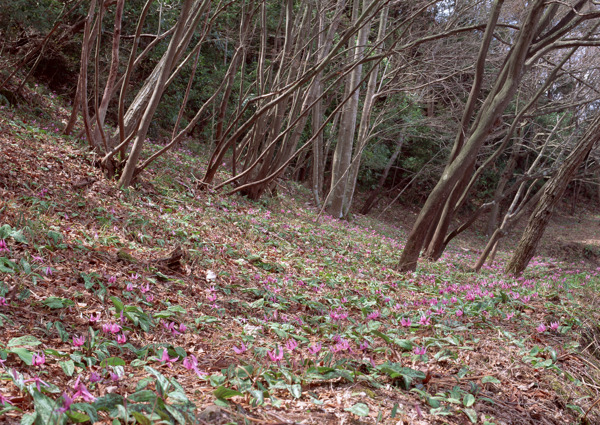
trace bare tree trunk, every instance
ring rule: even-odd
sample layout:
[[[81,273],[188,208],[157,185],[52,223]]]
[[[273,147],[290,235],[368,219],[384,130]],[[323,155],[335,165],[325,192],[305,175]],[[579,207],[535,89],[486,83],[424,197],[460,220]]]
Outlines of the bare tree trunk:
[[[344,214],[344,207],[349,180],[348,176],[350,169],[354,144],[360,92],[359,82],[362,74],[362,65],[358,65],[348,76],[346,86],[346,93],[351,96],[344,109],[340,123],[340,129],[332,165],[331,198],[328,212],[335,218],[342,218]],[[357,63],[363,58],[366,43],[370,28],[370,24],[365,24],[359,31],[355,41],[348,47],[352,54],[349,63]],[[354,22],[358,18],[360,1],[354,0],[353,12],[352,16]],[[370,0],[363,0],[363,9],[369,8]]]
[[[163,57],[164,63],[151,97],[142,117],[139,128],[135,137],[131,152],[128,158],[119,182],[119,186],[126,187],[130,185],[146,136],[147,132],[164,91],[165,86],[177,55],[177,50],[181,42],[184,35],[186,21],[193,4],[195,0],[185,0],[182,5],[180,16],[177,23],[177,27],[165,54]]]
[[[103,128],[109,102],[112,96],[112,92],[117,78],[119,63],[119,51],[121,31],[121,24],[125,0],[118,0],[115,12],[115,17],[110,68],[109,74],[100,105],[96,113],[97,126],[94,132],[94,139],[97,140],[101,139],[104,140],[106,139]],[[97,68],[96,73],[98,74],[99,70]]]
[[[448,199],[449,195],[456,185],[465,176],[464,172],[475,160],[478,152],[497,120],[501,115],[512,98],[521,80],[524,67],[530,47],[545,6],[544,0],[536,0],[531,4],[527,18],[523,22],[517,41],[510,52],[494,86],[488,95],[472,125],[468,137],[463,144],[459,138],[455,144],[456,156],[446,167],[438,183],[432,191],[424,205],[410,233],[399,263],[399,270],[404,271],[415,271],[424,238],[432,224],[432,218],[440,213]],[[492,33],[497,21],[497,14],[492,14],[492,18],[489,22],[484,40]],[[498,0],[495,7],[499,9],[503,2]]]
[[[138,92],[124,115],[123,121],[124,133],[120,138],[126,138],[133,132],[134,132],[146,110],[152,96],[153,96],[161,78],[165,74],[170,77],[175,67],[175,65],[183,55],[199,23],[202,16],[211,2],[210,0],[197,0],[186,16],[180,19],[184,19],[184,31],[179,38],[177,46],[174,46],[175,54],[172,61],[169,62],[171,68],[164,70],[164,68],[167,63],[167,52],[166,52],[145,81],[143,86]],[[173,80],[168,77],[167,80]]]
[[[381,194],[381,190],[383,187],[386,181],[390,171],[401,151],[405,139],[400,139],[397,144],[395,150],[392,155],[388,161],[384,170],[378,181],[377,185],[372,189],[370,195],[361,209],[360,213],[364,215],[368,214],[375,204]]]
[[[559,169],[556,175],[549,180],[539,201],[531,216],[514,253],[505,269],[506,274],[520,275],[525,269],[533,256],[552,214],[553,208],[557,205],[573,176],[583,161],[600,138],[600,114],[598,114],[589,126],[581,140],[573,151],[566,159]]]
[[[346,190],[344,197],[343,216],[347,216],[349,214],[355,190],[363,152],[369,140],[369,133],[371,129],[371,117],[373,106],[376,96],[376,92],[379,75],[380,62],[376,62],[371,69],[363,106],[359,128],[357,141],[357,145],[349,172]],[[374,52],[375,55],[380,54],[383,49],[381,44],[385,36],[387,23],[388,12],[389,8],[386,5],[381,12],[377,39],[376,40],[377,47]]]

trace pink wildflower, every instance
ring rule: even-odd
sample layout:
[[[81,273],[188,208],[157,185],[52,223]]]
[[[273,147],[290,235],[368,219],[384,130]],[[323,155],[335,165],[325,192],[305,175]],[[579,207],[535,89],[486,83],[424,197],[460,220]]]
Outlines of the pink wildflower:
[[[243,342],[242,341],[240,348],[233,346],[233,350],[235,353],[239,355],[242,354],[247,351],[247,348]]]
[[[79,347],[83,345],[85,342],[85,336],[82,336],[78,337],[73,337],[73,344],[75,347]]]
[[[40,353],[33,354],[32,359],[32,365],[37,366],[39,366],[45,363],[46,360],[45,355],[43,352],[38,352]]]
[[[291,339],[286,342],[286,349],[290,352],[291,352],[298,346],[298,342],[293,339]]]
[[[271,352],[272,351],[267,351],[267,353],[272,362],[278,362],[282,360],[284,354],[283,350],[278,347],[277,347]]]
[[[316,355],[322,348],[322,344],[320,343],[315,343],[315,344],[311,346],[310,345],[308,349],[311,354]]]
[[[425,346],[421,347],[415,346],[413,350],[414,354],[419,355],[425,355],[427,350]]]

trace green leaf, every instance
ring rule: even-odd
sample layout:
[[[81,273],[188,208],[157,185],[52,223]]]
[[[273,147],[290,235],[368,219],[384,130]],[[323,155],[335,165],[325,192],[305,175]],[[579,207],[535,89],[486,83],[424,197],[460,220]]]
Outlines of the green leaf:
[[[175,313],[184,315],[186,314],[186,310],[182,307],[179,305],[172,305],[167,308],[167,310],[172,312]]]
[[[33,390],[32,395],[34,402],[34,407],[39,419],[42,424],[53,424],[64,423],[64,421],[59,420],[54,412],[55,406],[56,408],[56,403],[51,399],[37,390]]]
[[[236,396],[244,396],[241,392],[221,386],[220,386],[212,393],[219,399],[225,400]]]
[[[67,361],[63,361],[59,362],[60,365],[65,374],[70,377],[73,376],[74,371],[75,367],[73,360],[65,360]]]
[[[61,322],[57,321],[55,323],[55,327],[57,330],[61,339],[63,342],[67,342],[69,339],[69,335],[66,331],[63,324]]]
[[[381,338],[387,343],[389,343],[393,340],[390,337],[377,330],[372,330],[371,332],[372,334]]]
[[[16,347],[9,350],[9,352],[16,354],[24,362],[28,365],[32,365],[33,358],[33,354],[31,352],[24,348],[20,347]]]
[[[124,399],[122,395],[111,393],[110,393],[98,398],[94,401],[93,406],[98,410],[108,411],[111,416],[116,416],[117,411],[118,407],[123,405]]]
[[[262,308],[264,305],[264,299],[262,298],[259,299],[249,304],[249,307],[253,309],[255,309]]]
[[[413,349],[413,345],[411,341],[404,339],[396,339],[398,338],[394,339],[394,343],[403,349],[409,351]]]
[[[110,298],[113,303],[114,304],[116,309],[116,313],[119,314],[124,309],[124,305],[122,301],[117,297],[115,296],[111,296]]]
[[[76,423],[81,423],[85,422],[90,421],[90,417],[87,415],[83,413],[75,411],[67,411],[66,414],[71,420],[72,421]]]
[[[101,361],[100,365],[101,367],[114,366],[125,366],[126,362],[122,359],[118,357],[111,357],[105,359]]]
[[[300,384],[294,384],[288,386],[288,389],[293,397],[297,399],[301,398],[302,394],[302,388]]]
[[[477,423],[477,413],[474,409],[468,408],[464,408],[463,411],[472,423]]]
[[[466,407],[471,407],[475,402],[475,398],[472,394],[468,393],[464,395],[463,400],[463,405]]]
[[[41,344],[41,341],[40,341],[35,337],[31,335],[24,335],[24,336],[13,338],[7,343],[6,347],[8,348],[18,346],[28,346],[33,347]]]
[[[75,403],[71,405],[71,412],[78,411],[86,412],[85,413],[85,417],[86,415],[89,419],[88,420],[92,423],[96,422],[99,420],[96,408],[92,405],[88,403]]]
[[[139,412],[135,411],[131,411],[131,413],[134,417],[136,420],[136,421],[142,425],[152,425],[152,421],[143,414]]]
[[[175,314],[167,310],[163,310],[159,312],[153,314],[153,317],[156,319],[163,319],[171,317],[175,315]]]
[[[43,304],[49,308],[54,309],[64,308],[75,305],[74,304],[72,300],[60,297],[50,296],[43,300],[42,303]]]
[[[148,390],[140,390],[142,391],[137,391],[137,392],[128,397],[128,400],[132,402],[153,402],[157,399],[157,395],[154,391]]]
[[[360,417],[364,417],[368,416],[369,412],[369,408],[366,404],[362,403],[358,403],[349,408],[343,409]]]
[[[482,383],[488,383],[501,384],[501,381],[496,378],[492,376],[484,376],[481,380]]]
[[[20,424],[23,425],[33,425],[37,417],[37,413],[35,412],[31,413],[28,413],[24,414],[21,420]]]

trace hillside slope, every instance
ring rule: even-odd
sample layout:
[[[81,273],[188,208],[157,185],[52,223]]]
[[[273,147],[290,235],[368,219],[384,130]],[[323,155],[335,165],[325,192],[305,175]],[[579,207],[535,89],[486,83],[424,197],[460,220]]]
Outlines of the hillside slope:
[[[363,216],[351,224],[317,216],[302,188],[282,181],[277,197],[256,203],[196,189],[192,175],[203,163],[184,149],[169,154],[155,164],[138,187],[123,192],[102,177],[86,147],[59,135],[57,125],[4,108],[0,112],[0,355],[0,423],[117,422],[135,420],[139,423],[288,423],[533,424],[600,423],[597,401],[600,358],[598,298],[599,271],[538,258],[524,277],[516,279],[502,275],[500,262],[477,275],[469,272],[473,254],[457,245],[439,263],[423,263],[417,273],[402,276],[393,270],[404,242],[401,229]],[[54,105],[56,118],[65,111]]]

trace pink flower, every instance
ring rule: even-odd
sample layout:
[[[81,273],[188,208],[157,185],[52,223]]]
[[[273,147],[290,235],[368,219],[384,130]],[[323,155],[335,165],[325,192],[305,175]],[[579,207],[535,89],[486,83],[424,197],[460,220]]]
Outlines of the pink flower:
[[[129,282],[128,281],[126,288],[126,290],[130,292],[134,290],[134,286],[133,283]]]
[[[5,252],[3,251],[9,252],[9,248],[8,250],[6,243],[4,239],[1,239],[0,242],[0,252]]]
[[[314,345],[310,346],[309,346],[308,350],[311,354],[315,355],[319,354],[318,353],[322,348],[322,344],[320,343],[315,343]]]
[[[243,342],[242,341],[240,348],[233,346],[233,350],[235,353],[239,355],[242,354],[247,351],[247,348]]]
[[[430,318],[426,316],[422,315],[424,316],[421,316],[419,323],[425,326],[430,325]]]
[[[13,404],[10,399],[6,397],[1,394],[0,395],[0,405],[2,406],[6,406],[8,404],[13,405]]]
[[[359,348],[364,351],[368,349],[369,345],[367,341],[365,341],[360,344]]]
[[[547,328],[542,322],[536,329],[539,333],[543,333],[544,332],[548,329]]]
[[[459,310],[456,311],[456,315],[457,317],[461,317],[463,315],[463,311],[459,309]]]
[[[553,331],[557,331],[559,327],[559,322],[551,322],[550,327]]]
[[[47,266],[49,267],[44,268],[44,272],[46,276],[52,275],[52,271],[51,267]]]
[[[415,346],[413,350],[414,354],[419,355],[425,355],[427,350],[425,346],[421,347]]]
[[[376,310],[371,313],[367,315],[367,319],[370,320],[374,320],[380,317],[380,312],[377,310]]]
[[[272,351],[267,351],[267,353],[272,362],[278,362],[282,360],[283,358],[283,354],[284,354],[283,350],[278,347],[277,347],[271,352]]]
[[[74,400],[65,392],[64,391],[62,396],[63,400],[63,405],[62,407],[57,409],[56,411],[61,414],[64,413],[70,409],[70,407]]]
[[[187,329],[186,325],[182,323],[179,326],[179,331],[184,334]]]
[[[151,302],[149,303],[153,302],[154,298],[154,295],[152,294],[150,294],[146,296],[146,297],[147,302]]]
[[[506,320],[511,320],[512,318],[513,316],[514,318],[515,313],[511,312],[512,313],[508,313],[506,316]]]
[[[179,358],[180,357],[171,358],[169,357],[167,349],[164,349],[161,356],[160,361],[167,365],[169,366],[167,367],[171,367],[171,363],[176,362]]]
[[[126,336],[123,334],[121,334],[117,336],[117,342],[120,344],[124,344],[127,340]]]
[[[192,370],[196,368],[198,363],[196,358],[193,354],[188,356],[183,360],[183,366],[188,370]]]
[[[43,352],[38,352],[40,353],[33,354],[32,359],[32,365],[37,366],[39,366],[45,363],[46,360],[45,355]]]
[[[140,290],[142,294],[146,294],[145,293],[150,291],[150,287],[148,283],[147,282],[146,286],[142,285],[140,286]]]
[[[90,383],[93,383],[98,382],[102,380],[101,376],[97,373],[96,372],[92,372],[90,375],[89,379]]]
[[[84,401],[88,402],[92,402],[96,400],[96,399],[87,389],[84,384],[80,382],[81,375],[79,375],[73,388],[75,391],[74,396],[73,394],[73,399],[75,399],[79,396],[81,396]]]
[[[298,346],[298,342],[293,339],[291,339],[286,342],[286,349],[290,352],[291,352]]]
[[[202,372],[198,370],[197,365],[198,365],[197,358],[193,355],[188,355],[183,361],[183,366],[188,370],[194,370],[198,377],[203,377],[201,376],[206,375],[206,372]]]
[[[99,321],[101,317],[100,313],[98,311],[97,316],[95,316],[91,315],[89,319],[89,321],[93,323]]]
[[[85,342],[85,336],[82,336],[78,337],[73,337],[73,344],[75,347],[79,347],[83,345]]]
[[[112,284],[116,283],[116,277],[114,276],[110,276],[108,280],[109,285],[110,284]]]
[[[1,297],[0,298],[0,306],[6,306],[8,305],[6,299],[7,298]]]
[[[410,318],[404,319],[406,318],[402,318],[400,322],[403,327],[410,327],[412,323]]]
[[[25,384],[30,382],[34,382],[39,393],[40,391],[41,393],[41,384],[42,384],[47,387],[51,386],[46,382],[42,380],[39,376],[36,376],[32,378],[24,381]]]

